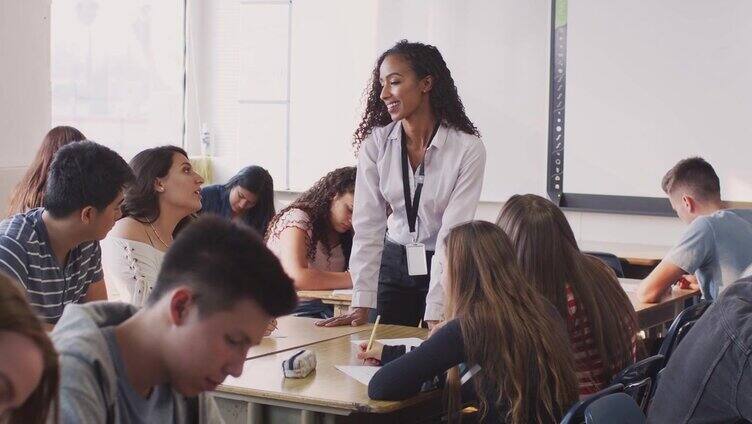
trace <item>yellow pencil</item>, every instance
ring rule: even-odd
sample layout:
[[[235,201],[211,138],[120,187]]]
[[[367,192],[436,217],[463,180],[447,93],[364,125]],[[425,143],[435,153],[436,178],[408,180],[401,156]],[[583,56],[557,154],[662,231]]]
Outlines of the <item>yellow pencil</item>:
[[[378,315],[375,321],[370,338],[367,347],[366,352],[370,351],[372,347],[372,344],[374,340],[376,329],[379,323],[380,319],[380,315]],[[365,360],[364,358],[364,362],[365,364]]]

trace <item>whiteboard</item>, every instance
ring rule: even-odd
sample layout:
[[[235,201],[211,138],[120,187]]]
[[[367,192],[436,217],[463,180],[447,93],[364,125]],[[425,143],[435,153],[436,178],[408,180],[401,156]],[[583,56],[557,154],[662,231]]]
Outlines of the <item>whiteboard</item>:
[[[246,155],[233,162],[238,164],[253,161],[271,170],[277,187],[289,175],[289,190],[304,191],[327,172],[337,167],[356,163],[351,146],[353,133],[363,113],[363,97],[377,56],[402,38],[436,45],[442,53],[453,75],[468,115],[480,131],[487,150],[487,163],[482,200],[502,201],[518,192],[545,193],[545,169],[548,84],[548,54],[550,5],[549,1],[487,0],[294,0],[290,9],[289,51],[289,140],[285,131],[276,131],[264,123],[281,122],[287,118],[283,106],[260,119],[260,113],[245,105],[238,112],[240,145],[246,144]],[[244,98],[270,98],[283,103],[288,94],[288,85],[278,83],[280,78],[287,78],[287,70],[283,65],[287,40],[285,32],[287,6],[244,3],[239,8],[254,12],[240,12],[249,21],[258,22],[255,30],[242,25],[241,32],[260,37],[252,47],[272,57],[271,69],[255,66],[251,52],[242,53],[238,89],[245,92]],[[258,137],[259,126],[266,136]],[[262,9],[263,17],[254,13]]]
[[[623,1],[576,0],[568,2],[567,37],[566,133],[564,175],[565,192],[633,196],[664,196],[660,184],[661,178],[678,160],[695,155],[702,156],[713,165],[721,180],[722,196],[725,200],[752,201],[752,128],[749,124],[752,114],[752,2],[745,0],[639,0]]]

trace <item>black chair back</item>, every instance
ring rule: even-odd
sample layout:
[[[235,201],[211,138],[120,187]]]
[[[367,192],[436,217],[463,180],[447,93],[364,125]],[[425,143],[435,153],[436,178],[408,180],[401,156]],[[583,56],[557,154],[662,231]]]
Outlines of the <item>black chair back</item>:
[[[681,341],[686,335],[696,322],[704,313],[712,303],[706,300],[702,300],[695,304],[684,309],[673,321],[659,350],[658,354],[664,357],[663,362],[660,368],[664,368],[673,352]]]
[[[633,399],[625,393],[615,393],[601,398],[595,401],[585,409],[585,424],[642,424],[646,422],[645,416]]]
[[[564,416],[560,422],[560,424],[581,424],[585,422],[585,411],[591,404],[599,399],[612,394],[623,392],[624,386],[621,384],[615,384],[600,391],[586,398],[579,401],[572,406]]]
[[[612,384],[622,384],[624,387],[624,392],[633,398],[644,414],[647,413],[650,399],[657,381],[658,372],[662,369],[664,361],[664,356],[659,354],[640,361],[627,367],[613,378]]]
[[[586,251],[582,253],[598,258],[611,268],[613,269],[615,273],[618,278],[624,278],[624,273],[623,268],[621,262],[617,256],[613,254],[604,252]]]

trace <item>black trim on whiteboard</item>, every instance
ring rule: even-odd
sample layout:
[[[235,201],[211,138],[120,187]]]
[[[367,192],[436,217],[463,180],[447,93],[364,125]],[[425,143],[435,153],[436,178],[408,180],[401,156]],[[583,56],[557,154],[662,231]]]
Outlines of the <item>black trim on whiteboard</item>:
[[[566,94],[567,20],[566,16],[567,0],[551,0],[549,104],[549,117],[547,163],[547,192],[550,199],[560,207],[570,210],[607,213],[632,214],[663,216],[676,216],[666,198],[603,195],[568,193],[564,191],[564,158],[566,116],[565,112]]]

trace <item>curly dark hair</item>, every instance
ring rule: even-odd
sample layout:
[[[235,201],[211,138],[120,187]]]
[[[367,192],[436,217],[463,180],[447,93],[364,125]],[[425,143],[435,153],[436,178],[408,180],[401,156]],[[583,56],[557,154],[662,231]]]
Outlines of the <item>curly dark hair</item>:
[[[385,58],[390,55],[398,55],[406,60],[419,80],[429,75],[433,77],[433,86],[429,93],[429,99],[432,110],[439,122],[444,125],[480,137],[479,131],[466,115],[465,110],[450,72],[439,50],[434,46],[405,40],[401,40],[388,50],[381,54],[377,60],[371,76],[370,86],[363,95],[367,97],[366,107],[363,117],[354,134],[353,146],[357,153],[361,144],[371,133],[374,127],[385,126],[392,121],[385,104],[380,97],[383,86],[379,80],[380,67]]]
[[[275,215],[270,222],[263,240],[267,241],[273,232],[278,221],[286,212],[292,209],[301,209],[311,218],[312,232],[312,239],[308,242],[307,258],[314,260],[317,245],[320,240],[326,240],[327,234],[331,227],[330,214],[331,203],[336,196],[355,192],[356,167],[343,167],[330,172],[314,184],[310,189],[303,193],[294,201]],[[346,259],[349,259],[352,243],[353,234],[352,230],[340,235],[340,241]],[[331,254],[328,243],[322,243],[327,255]]]

